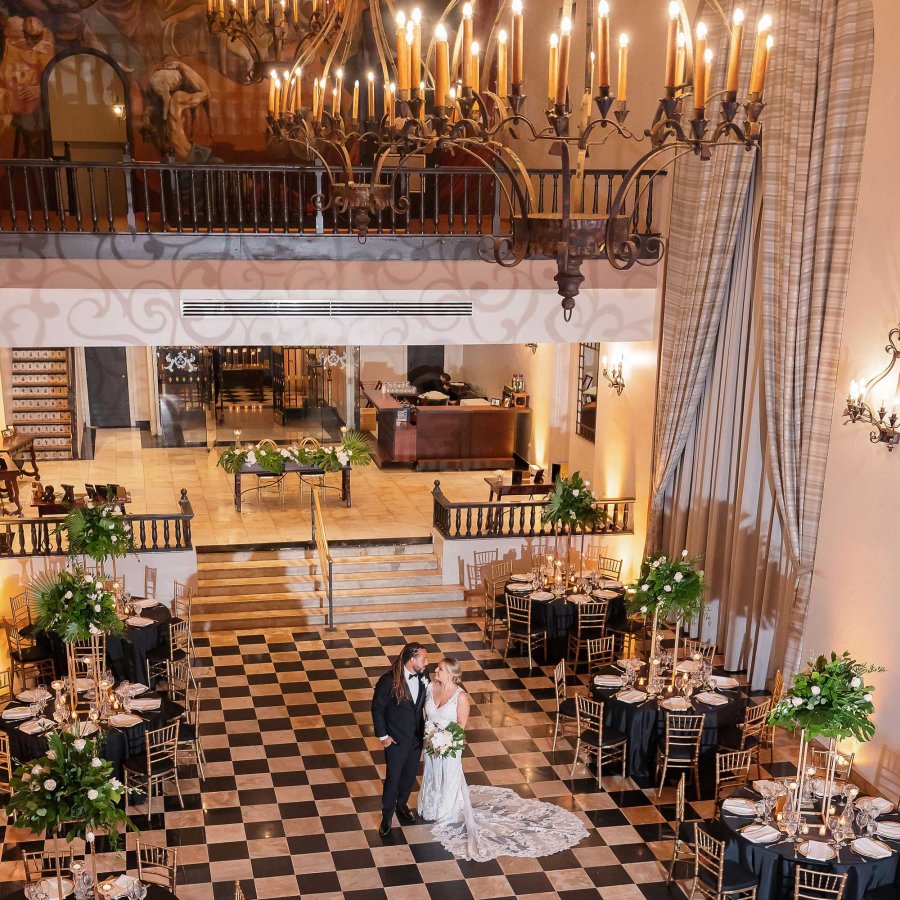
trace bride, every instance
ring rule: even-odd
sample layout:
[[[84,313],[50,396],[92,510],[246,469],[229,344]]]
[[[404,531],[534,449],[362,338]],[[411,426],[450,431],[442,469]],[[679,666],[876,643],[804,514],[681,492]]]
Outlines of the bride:
[[[461,757],[433,757],[426,752],[422,785],[418,799],[418,812],[423,819],[435,822],[431,833],[457,858],[486,861],[502,856],[531,857],[546,856],[571,847],[588,836],[581,820],[575,815],[554,805],[520,797],[511,789],[466,784]],[[457,659],[446,657],[436,667],[433,681],[426,686],[425,721],[444,727],[454,722],[465,729],[470,713],[470,699],[462,687],[461,668]]]

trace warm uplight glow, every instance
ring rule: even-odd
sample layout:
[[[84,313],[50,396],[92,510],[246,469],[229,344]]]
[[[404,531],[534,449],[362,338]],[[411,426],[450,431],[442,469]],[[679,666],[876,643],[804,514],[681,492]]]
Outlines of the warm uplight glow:
[[[627,34],[624,33],[619,36],[619,47],[627,47],[629,43],[629,39]]]
[[[560,25],[560,29],[561,35],[565,36],[569,36],[571,33],[571,29],[572,25],[571,20],[567,17],[562,19]]]
[[[697,24],[696,32],[696,36],[698,40],[705,40],[707,36],[707,28],[705,23],[701,22]]]
[[[447,42],[448,38],[447,30],[443,23],[439,23],[435,30],[435,37],[437,41]]]
[[[559,43],[559,36],[555,33],[551,33],[549,41],[551,48],[557,48]]]
[[[733,25],[742,25],[744,21],[745,17],[743,10],[740,8],[735,8],[733,15]]]
[[[675,0],[671,0],[668,8],[669,18],[672,20],[677,19],[679,15],[679,4]]]
[[[397,13],[396,17],[396,21],[398,29],[402,29],[405,28],[406,22],[406,16],[405,12],[401,10]]]
[[[773,23],[772,17],[768,14],[764,14],[760,19],[757,26],[757,32],[763,32],[771,30]]]

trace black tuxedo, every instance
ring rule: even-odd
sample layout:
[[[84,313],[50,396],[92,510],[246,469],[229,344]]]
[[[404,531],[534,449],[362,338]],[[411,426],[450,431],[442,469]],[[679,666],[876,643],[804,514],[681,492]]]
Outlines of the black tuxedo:
[[[418,676],[419,688],[417,700],[413,701],[411,692],[408,686],[408,673],[404,672],[405,697],[399,702],[391,695],[392,675],[390,671],[380,677],[375,687],[371,709],[376,737],[390,736],[395,742],[385,748],[386,775],[384,783],[382,804],[384,816],[390,820],[398,803],[406,804],[414,784],[422,751],[424,731],[424,718],[423,714],[428,678],[423,674]]]

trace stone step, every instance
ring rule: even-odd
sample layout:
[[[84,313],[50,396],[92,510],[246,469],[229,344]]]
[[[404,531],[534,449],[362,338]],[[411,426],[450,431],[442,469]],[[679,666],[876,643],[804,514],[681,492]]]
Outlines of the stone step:
[[[252,546],[235,548],[222,552],[201,546],[197,548],[198,563],[213,563],[223,566],[241,562],[259,562],[267,560],[291,560],[315,558],[317,550],[313,542],[299,542],[296,544],[264,550],[256,549]],[[415,537],[382,543],[373,544],[363,541],[331,541],[328,548],[333,558],[411,555],[430,554],[434,550],[430,538]]]
[[[254,589],[261,596],[269,597],[283,592],[314,591],[324,589],[324,578],[317,572],[313,574],[308,572],[294,576],[252,576],[212,579],[198,576],[197,589],[197,598],[220,595],[240,595]],[[380,571],[349,574],[335,572],[333,589],[343,591],[351,588],[362,589],[377,589],[402,586],[423,587],[442,584],[442,575],[434,569],[426,572]]]
[[[278,578],[308,576],[319,572],[319,561],[317,552],[306,558],[250,560],[230,562],[224,566],[219,562],[198,562],[198,577],[201,582],[212,582],[250,577],[265,577]],[[359,573],[401,571],[430,571],[438,568],[437,558],[432,554],[399,554],[393,555],[338,557],[334,558],[334,572],[342,578]]]

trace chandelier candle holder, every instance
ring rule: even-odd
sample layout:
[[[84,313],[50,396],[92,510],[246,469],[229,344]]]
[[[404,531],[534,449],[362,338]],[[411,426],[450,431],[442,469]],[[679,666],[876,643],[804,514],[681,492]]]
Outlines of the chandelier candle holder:
[[[624,357],[620,357],[618,364],[614,364],[611,369],[608,366],[608,360],[604,355],[603,360],[602,376],[607,380],[610,388],[615,390],[618,396],[621,396],[625,388],[625,383],[623,373]]]
[[[884,381],[894,368],[900,355],[900,324],[889,331],[885,351],[891,358],[885,369],[867,382],[859,383],[854,379],[851,384],[844,413],[845,423],[860,423],[871,428],[870,441],[875,444],[884,443],[890,452],[900,441],[900,399],[894,398],[889,412],[887,407],[888,403],[883,394],[878,409],[873,408],[868,399],[871,393]]]

